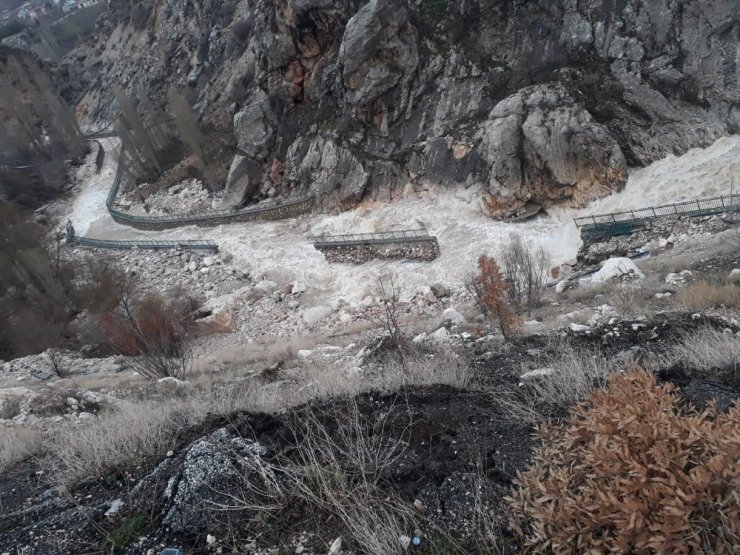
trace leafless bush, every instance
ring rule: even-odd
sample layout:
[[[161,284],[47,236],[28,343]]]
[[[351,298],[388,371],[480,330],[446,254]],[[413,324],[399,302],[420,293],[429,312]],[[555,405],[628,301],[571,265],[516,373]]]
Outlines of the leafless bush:
[[[49,366],[56,375],[61,378],[67,377],[68,373],[68,369],[64,365],[63,358],[59,350],[54,348],[49,348],[44,353],[49,363]]]
[[[476,545],[478,552],[492,555],[504,554],[506,550],[502,530],[507,528],[506,517],[507,511],[503,506],[501,499],[488,497],[486,493],[490,488],[482,471],[482,465],[479,460],[473,478],[472,491],[474,504],[473,511],[473,531],[472,538]]]
[[[191,368],[192,362],[191,321],[190,316],[177,307],[167,303],[159,297],[149,296],[136,303],[127,298],[123,299],[117,310],[104,314],[100,320],[112,343],[119,352],[132,356],[130,363],[137,372],[144,377],[153,379],[166,377],[185,378]]]
[[[376,290],[381,302],[381,313],[376,316],[369,316],[367,319],[377,325],[381,325],[389,339],[394,349],[398,355],[403,365],[405,365],[408,352],[407,338],[404,333],[400,319],[400,289],[396,278],[392,275],[385,276],[376,275]]]
[[[299,412],[291,426],[297,448],[296,462],[289,470],[296,489],[295,493],[311,506],[334,515],[340,519],[348,534],[368,553],[379,555],[404,553],[407,548],[400,543],[399,538],[413,528],[413,516],[408,504],[392,493],[392,489],[385,477],[389,469],[400,460],[407,448],[408,432],[411,422],[398,434],[391,433],[390,410],[372,420],[362,414],[356,403],[351,402],[345,410],[324,412],[311,408]],[[329,431],[327,419],[332,422],[333,432]]]
[[[551,265],[551,258],[548,252],[542,247],[524,241],[518,234],[513,234],[505,245],[499,258],[502,265],[503,274],[509,286],[509,296],[516,305],[530,308],[538,306],[541,302]]]

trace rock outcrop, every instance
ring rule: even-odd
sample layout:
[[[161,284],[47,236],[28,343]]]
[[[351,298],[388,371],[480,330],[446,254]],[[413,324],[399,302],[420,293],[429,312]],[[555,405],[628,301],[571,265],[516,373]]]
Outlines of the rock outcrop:
[[[486,208],[498,217],[514,213],[526,203],[578,205],[619,188],[626,179],[628,166],[639,166],[740,131],[740,94],[737,46],[740,33],[740,7],[734,0],[654,0],[533,2],[420,0],[339,0],[244,0],[225,10],[214,2],[191,3],[185,0],[160,0],[143,12],[120,0],[112,2],[94,49],[86,46],[71,54],[59,74],[70,99],[80,102],[92,119],[107,115],[111,85],[126,81],[130,92],[160,99],[163,86],[173,80],[191,91],[205,128],[215,136],[230,137],[236,157],[227,185],[226,206],[265,197],[314,190],[329,207],[348,207],[366,197],[388,200],[405,191],[417,191],[433,185],[479,187]]]
[[[482,128],[481,155],[490,167],[487,186],[487,204],[493,211],[508,215],[511,210],[522,207],[530,200],[553,202],[570,199],[580,203],[619,189],[626,182],[627,172],[626,161],[619,146],[606,127],[600,124],[560,86],[535,86],[523,90],[500,102],[491,113],[489,122]]]

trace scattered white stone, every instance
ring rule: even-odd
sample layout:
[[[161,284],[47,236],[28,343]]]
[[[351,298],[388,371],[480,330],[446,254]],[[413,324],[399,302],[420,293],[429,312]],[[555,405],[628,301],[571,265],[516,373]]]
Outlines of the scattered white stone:
[[[255,289],[256,289],[265,293],[270,293],[278,289],[278,285],[274,282],[269,280],[263,280],[255,285]]]
[[[443,311],[440,321],[440,326],[449,321],[452,325],[460,325],[465,323],[466,321],[465,317],[458,311],[454,307],[449,307]]]
[[[191,383],[187,381],[180,380],[174,377],[166,377],[158,380],[158,386],[161,390],[166,391],[172,393],[179,392],[191,389],[193,387]]]
[[[294,294],[299,294],[304,293],[307,289],[307,285],[304,283],[299,281],[294,283],[291,289],[291,293]]]
[[[97,392],[91,391],[84,391],[81,396],[83,400],[89,403],[98,405],[103,404],[106,398],[103,394]]]
[[[424,331],[413,338],[412,341],[414,344],[418,344],[422,343],[428,339],[428,336]]]
[[[430,339],[436,341],[445,341],[449,339],[450,333],[445,327],[441,327],[429,336]]]
[[[302,316],[304,321],[308,324],[315,324],[323,320],[333,313],[331,307],[321,305],[315,307],[309,308],[304,310]]]
[[[566,279],[560,281],[556,284],[555,289],[556,293],[559,294],[567,290],[570,284],[570,281]]]
[[[342,539],[341,537],[337,537],[333,542],[330,547],[329,550],[328,555],[337,555],[341,552],[342,544]]]
[[[574,323],[570,323],[569,325],[569,329],[574,332],[578,333],[583,332],[590,330],[589,326],[588,326],[581,324]]]
[[[123,507],[124,503],[122,499],[117,499],[112,502],[110,507],[105,513],[105,517],[111,517],[117,514],[120,510]]]
[[[523,380],[539,377],[552,375],[555,371],[553,369],[545,367],[546,368],[541,368],[533,370],[526,372],[519,377]]]
[[[667,284],[674,285],[683,285],[693,276],[692,272],[688,270],[685,270],[679,273],[670,273],[666,276],[665,281]]]
[[[216,543],[217,540],[216,537],[210,534],[208,534],[206,538],[206,542],[208,545],[212,545]]]

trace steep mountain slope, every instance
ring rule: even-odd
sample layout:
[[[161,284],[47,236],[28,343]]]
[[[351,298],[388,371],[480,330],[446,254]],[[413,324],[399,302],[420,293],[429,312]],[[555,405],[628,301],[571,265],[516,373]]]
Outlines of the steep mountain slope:
[[[596,1],[424,0],[255,0],[227,3],[209,1],[171,0],[135,4],[112,0],[96,41],[70,54],[59,76],[67,94],[91,120],[106,119],[111,109],[110,87],[123,83],[132,93],[160,100],[171,81],[189,87],[208,133],[220,131],[236,152],[226,186],[225,203],[234,204],[260,196],[315,190],[329,207],[347,207],[368,196],[386,199],[406,189],[420,189],[431,183],[480,187],[483,207],[498,216],[514,213],[527,202],[580,204],[623,187],[629,165],[643,165],[671,153],[678,154],[740,130],[740,98],[738,56],[740,6],[732,0],[600,0]]]

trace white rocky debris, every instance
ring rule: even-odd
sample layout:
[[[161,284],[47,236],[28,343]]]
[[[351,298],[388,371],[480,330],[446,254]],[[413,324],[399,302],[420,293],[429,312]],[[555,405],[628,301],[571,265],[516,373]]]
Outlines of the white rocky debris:
[[[444,325],[448,323],[452,325],[460,325],[465,323],[466,321],[465,317],[453,307],[449,307],[443,311],[440,320],[440,325]]]
[[[676,285],[678,286],[683,285],[692,278],[693,274],[690,270],[684,270],[679,273],[669,273],[665,279],[665,283],[671,285]]]
[[[604,283],[612,279],[617,278],[624,280],[641,279],[645,277],[642,271],[636,265],[633,260],[625,257],[618,257],[616,258],[611,258],[605,261],[599,271],[592,275],[587,281],[594,284]]]
[[[109,518],[115,516],[120,510],[124,505],[124,501],[121,499],[115,499],[111,504],[110,508],[105,512],[105,516]]]

